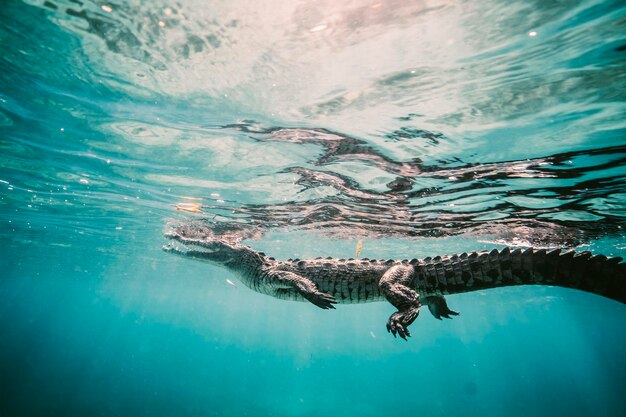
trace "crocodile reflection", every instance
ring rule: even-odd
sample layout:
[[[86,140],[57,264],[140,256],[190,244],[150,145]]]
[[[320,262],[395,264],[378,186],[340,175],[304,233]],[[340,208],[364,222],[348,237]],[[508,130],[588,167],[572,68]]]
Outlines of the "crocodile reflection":
[[[621,146],[564,153],[533,159],[486,163],[466,163],[460,160],[438,161],[438,165],[426,164],[416,158],[409,161],[395,161],[365,141],[323,129],[267,128],[247,121],[222,127],[240,131],[257,141],[273,141],[320,145],[324,151],[311,164],[316,168],[290,167],[287,171],[296,174],[303,192],[321,187],[330,187],[336,194],[298,202],[292,201],[281,204],[207,204],[203,209],[234,221],[245,216],[248,227],[264,230],[270,227],[295,227],[354,237],[441,237],[466,233],[494,235],[507,239],[520,238],[532,244],[557,244],[574,245],[603,235],[622,235],[626,173],[617,169],[626,163],[626,146]],[[334,162],[357,160],[398,176],[383,192],[360,186],[358,179],[332,171]],[[428,136],[428,131],[404,129],[417,135],[413,140],[443,140],[443,135]],[[565,210],[572,218],[561,215]]]
[[[412,183],[411,179],[422,172],[422,162],[419,158],[415,158],[408,162],[396,161],[387,156],[363,140],[344,135],[325,129],[272,128],[263,128],[255,125],[254,121],[242,121],[242,122],[223,126],[224,129],[236,129],[248,134],[253,140],[305,144],[314,144],[321,145],[325,151],[318,158],[310,163],[320,166],[343,161],[361,161],[376,167],[386,172],[400,176],[396,181],[404,181],[402,187],[394,186],[393,182],[388,184],[389,188],[394,191],[406,190]],[[433,135],[441,137],[443,135],[425,131],[415,131],[413,139],[423,136],[428,138]]]

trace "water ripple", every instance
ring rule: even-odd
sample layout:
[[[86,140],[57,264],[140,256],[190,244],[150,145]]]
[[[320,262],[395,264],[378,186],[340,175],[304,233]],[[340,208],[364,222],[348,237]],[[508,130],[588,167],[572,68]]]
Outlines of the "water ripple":
[[[278,228],[320,231],[338,237],[442,237],[462,234],[526,236],[539,242],[581,242],[603,236],[623,236],[626,193],[624,26],[626,8],[617,2],[512,2],[392,1],[378,4],[295,1],[267,9],[238,1],[205,7],[203,1],[120,1],[28,0],[10,2],[0,10],[0,39],[3,45],[0,67],[0,211],[11,227],[77,229],[108,235],[122,226],[159,228],[167,218],[203,217],[220,230],[254,230],[253,236]],[[188,196],[201,203],[185,212]]]

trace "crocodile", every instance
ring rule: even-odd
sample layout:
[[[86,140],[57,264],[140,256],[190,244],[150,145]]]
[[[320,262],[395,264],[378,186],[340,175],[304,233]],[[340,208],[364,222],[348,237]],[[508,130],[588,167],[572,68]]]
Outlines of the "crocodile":
[[[346,304],[388,301],[397,309],[388,319],[386,326],[388,332],[405,340],[412,335],[407,327],[416,320],[423,302],[435,318],[451,318],[459,314],[448,307],[445,295],[516,285],[547,285],[571,288],[593,293],[626,303],[626,264],[620,258],[562,249],[506,248],[418,259],[378,260],[365,258],[349,259],[326,258],[277,260],[236,241],[228,240],[215,235],[206,227],[191,223],[172,228],[164,235],[171,241],[162,248],[167,252],[225,267],[232,271],[245,285],[257,292],[285,300],[307,301],[323,309],[333,309],[335,303]]]

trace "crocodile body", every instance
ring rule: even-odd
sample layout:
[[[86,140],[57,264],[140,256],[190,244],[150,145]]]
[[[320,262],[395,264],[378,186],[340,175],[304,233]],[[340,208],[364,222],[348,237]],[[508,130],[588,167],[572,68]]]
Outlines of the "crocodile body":
[[[427,304],[430,311],[437,319],[459,314],[448,308],[444,295],[515,285],[551,285],[578,289],[607,297],[626,304],[626,265],[621,258],[610,258],[585,252],[537,249],[505,249],[419,259],[391,260],[317,258],[304,260],[296,259],[279,261],[240,243],[228,242],[210,235],[206,229],[188,225],[175,228],[165,235],[175,243],[163,248],[168,252],[226,267],[236,274],[243,283],[255,291],[285,300],[308,301],[325,310],[337,303],[346,304],[388,301],[398,309],[388,320],[387,331],[406,339],[410,334],[408,327],[416,318],[422,303]]]

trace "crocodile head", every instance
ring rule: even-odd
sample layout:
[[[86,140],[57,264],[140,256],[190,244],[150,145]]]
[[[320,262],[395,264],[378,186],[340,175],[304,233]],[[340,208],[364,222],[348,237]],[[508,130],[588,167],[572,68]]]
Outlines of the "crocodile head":
[[[246,247],[234,241],[231,241],[216,234],[205,224],[197,222],[180,224],[173,227],[166,231],[165,236],[171,242],[163,247],[163,251],[207,262],[223,264],[236,260],[241,250]]]

